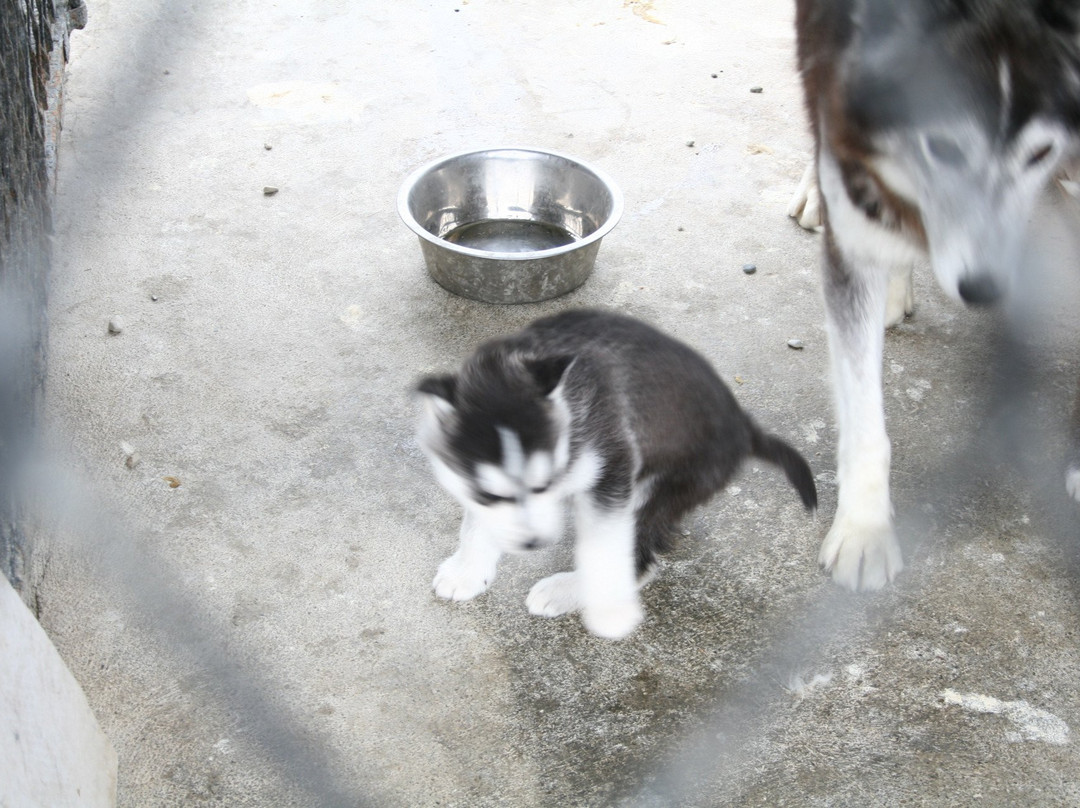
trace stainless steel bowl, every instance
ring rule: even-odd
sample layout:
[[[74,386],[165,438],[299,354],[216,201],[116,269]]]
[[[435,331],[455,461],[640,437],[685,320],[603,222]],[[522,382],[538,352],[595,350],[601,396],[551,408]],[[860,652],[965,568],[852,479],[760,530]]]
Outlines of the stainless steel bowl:
[[[560,295],[579,287],[592,271],[602,238],[615,227],[622,213],[622,195],[614,183],[601,172],[567,156],[554,152],[523,148],[500,148],[453,154],[426,165],[409,176],[399,192],[398,211],[407,226],[417,234],[429,273],[441,286],[461,296],[492,303],[536,302]]]

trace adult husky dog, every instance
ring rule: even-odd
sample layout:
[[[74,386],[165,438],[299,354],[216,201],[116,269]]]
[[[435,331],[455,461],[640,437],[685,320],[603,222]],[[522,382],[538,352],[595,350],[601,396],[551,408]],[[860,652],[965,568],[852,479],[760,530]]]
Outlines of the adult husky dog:
[[[758,429],[707,362],[687,346],[637,320],[605,312],[581,310],[540,319],[520,333],[482,345],[457,374],[427,377],[417,386],[423,405],[418,437],[439,482],[465,509],[457,551],[442,563],[432,584],[438,596],[465,601],[482,593],[493,580],[501,554],[526,552],[553,544],[562,535],[565,502],[573,500],[576,522],[575,570],[546,577],[532,588],[526,602],[531,613],[549,617],[580,610],[586,627],[597,635],[618,639],[630,633],[643,618],[637,589],[649,576],[658,554],[670,549],[673,530],[682,516],[724,487],[745,458],[752,456],[779,464],[809,510],[817,507],[814,479],[804,459],[783,441]]]
[[[1051,176],[1076,151],[1080,124],[1080,0],[797,0],[798,62],[816,146],[816,170],[824,235],[824,288],[838,422],[838,509],[818,558],[838,583],[853,589],[878,589],[902,570],[901,552],[893,529],[889,485],[890,445],[884,422],[881,367],[884,329],[912,312],[910,266],[927,253],[938,282],[947,294],[970,305],[991,305],[1025,280],[1018,276],[1029,214]],[[811,175],[801,188],[813,198]]]

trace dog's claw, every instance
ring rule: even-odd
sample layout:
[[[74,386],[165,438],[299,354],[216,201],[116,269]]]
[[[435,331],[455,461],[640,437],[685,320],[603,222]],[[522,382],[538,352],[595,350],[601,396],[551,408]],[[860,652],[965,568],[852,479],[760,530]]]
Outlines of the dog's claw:
[[[854,591],[874,591],[880,589],[893,580],[903,568],[902,553],[891,524],[875,525],[859,525],[837,518],[823,542],[819,556],[819,563],[830,573],[837,584]]]

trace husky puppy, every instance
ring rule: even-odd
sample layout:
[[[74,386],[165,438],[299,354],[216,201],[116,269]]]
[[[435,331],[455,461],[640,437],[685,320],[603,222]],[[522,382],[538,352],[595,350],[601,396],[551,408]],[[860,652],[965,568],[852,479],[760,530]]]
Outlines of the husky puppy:
[[[890,446],[885,427],[881,376],[884,328],[912,313],[911,267],[927,254],[941,288],[952,297],[973,306],[992,304],[1018,287],[1028,220],[1048,181],[1078,148],[1080,128],[1080,0],[796,0],[798,58],[816,150],[815,165],[820,201],[813,193],[814,171],[809,171],[799,189],[806,206],[793,205],[790,212],[812,227],[819,212],[823,229],[824,290],[839,432],[837,467],[840,501],[818,558],[838,583],[853,589],[880,589],[903,568],[893,524],[889,486]]]
[[[809,510],[817,507],[817,493],[810,467],[792,447],[756,427],[708,363],[692,349],[634,318],[581,309],[538,320],[520,333],[481,345],[457,374],[424,378],[417,387],[423,403],[418,439],[442,485],[465,509],[457,551],[441,564],[432,586],[440,597],[457,600],[473,599],[491,584],[502,553],[522,553],[554,544],[562,534],[566,501],[573,501],[576,535],[574,571],[555,574],[534,584],[525,603],[532,615],[553,616],[580,610],[586,627],[596,635],[615,639],[627,636],[644,619],[638,593],[660,554],[671,548],[672,532],[682,516],[723,488],[747,456],[779,464]]]

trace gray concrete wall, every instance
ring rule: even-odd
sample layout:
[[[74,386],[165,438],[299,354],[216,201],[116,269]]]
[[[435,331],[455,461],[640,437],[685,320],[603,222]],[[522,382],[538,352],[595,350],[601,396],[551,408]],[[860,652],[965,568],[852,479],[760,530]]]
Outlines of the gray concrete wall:
[[[25,492],[20,491],[19,472],[29,452],[41,402],[45,372],[46,294],[50,253],[51,215],[50,209],[68,33],[72,21],[80,28],[86,16],[81,0],[63,0],[59,5],[47,0],[32,0],[26,3],[4,3],[0,8],[0,57],[5,69],[0,72],[0,305],[0,570],[30,603],[33,589],[28,584],[32,543]]]
[[[69,28],[84,23],[85,9],[80,0],[0,2],[0,218],[0,571],[0,771],[0,806],[60,806],[105,808],[116,803],[117,756],[98,724],[81,689],[36,618],[39,604],[35,585],[33,497],[26,472],[35,449],[38,415],[43,403],[47,328],[46,305],[52,231],[51,206]]]

